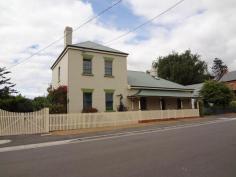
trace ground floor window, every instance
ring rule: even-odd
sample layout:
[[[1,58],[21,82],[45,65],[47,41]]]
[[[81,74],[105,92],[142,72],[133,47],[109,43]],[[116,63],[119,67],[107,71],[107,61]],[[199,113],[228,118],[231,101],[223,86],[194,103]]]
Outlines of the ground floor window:
[[[83,92],[83,109],[88,109],[92,108],[92,92]]]
[[[106,107],[106,111],[110,111],[113,110],[113,92],[106,92],[105,95],[105,101]]]

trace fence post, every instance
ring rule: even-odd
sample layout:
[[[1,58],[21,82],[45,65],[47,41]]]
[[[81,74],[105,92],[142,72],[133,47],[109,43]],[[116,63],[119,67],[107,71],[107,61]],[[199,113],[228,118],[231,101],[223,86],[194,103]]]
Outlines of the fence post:
[[[45,132],[47,132],[48,134],[49,130],[49,108],[44,108],[44,112],[45,122]]]

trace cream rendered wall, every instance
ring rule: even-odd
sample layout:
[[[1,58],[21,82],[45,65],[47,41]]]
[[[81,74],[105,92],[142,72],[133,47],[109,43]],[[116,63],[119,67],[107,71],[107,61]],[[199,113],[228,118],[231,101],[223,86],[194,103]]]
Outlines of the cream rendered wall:
[[[58,86],[64,85],[68,86],[68,53],[66,53],[61,59],[57,65],[52,70],[52,87],[55,88],[60,87]],[[60,82],[58,82],[58,69],[60,66]]]
[[[113,100],[114,100],[113,109],[116,111],[119,104],[119,97],[116,95],[123,94],[123,101],[126,106],[127,94],[127,58],[123,56],[117,56],[109,54],[105,54],[92,52],[84,52],[77,50],[73,49],[69,49],[68,52],[69,63],[68,64],[68,95],[69,100],[68,107],[68,112],[71,113],[81,112],[83,107],[83,95],[82,88],[89,89],[94,89],[92,96],[92,106],[98,109],[99,112],[105,112],[105,93],[104,89],[115,89]],[[86,76],[82,75],[83,69],[83,54],[93,55],[92,62],[92,70],[93,76]],[[113,74],[114,78],[104,77],[104,57],[109,57],[113,58]]]

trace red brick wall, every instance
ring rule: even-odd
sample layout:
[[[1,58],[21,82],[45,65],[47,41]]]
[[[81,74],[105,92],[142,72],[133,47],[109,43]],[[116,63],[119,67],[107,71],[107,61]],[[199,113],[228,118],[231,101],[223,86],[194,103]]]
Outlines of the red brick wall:
[[[236,80],[234,81],[225,82],[225,84],[231,88],[231,89],[235,91],[236,89]]]

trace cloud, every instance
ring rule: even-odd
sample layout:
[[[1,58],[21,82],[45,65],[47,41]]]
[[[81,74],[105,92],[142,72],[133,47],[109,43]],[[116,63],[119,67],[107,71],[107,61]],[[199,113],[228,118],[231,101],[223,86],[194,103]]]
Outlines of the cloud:
[[[189,49],[201,55],[203,60],[210,64],[215,57],[221,58],[228,65],[231,70],[236,69],[235,47],[236,41],[236,36],[235,32],[236,28],[236,18],[235,14],[236,6],[236,1],[232,0],[219,1],[209,0],[200,1],[186,0],[173,10],[157,19],[151,24],[148,27],[149,38],[147,40],[141,41],[137,44],[124,46],[122,43],[111,45],[115,47],[127,48],[130,54],[128,62],[130,68],[146,70],[154,59],[161,55],[166,55],[172,51],[182,52],[187,49]],[[139,16],[145,19],[149,19],[177,2],[174,0],[162,0],[158,1],[152,0],[148,1],[144,0],[126,0],[127,6],[132,10],[134,14]],[[143,31],[139,29],[138,33],[142,33]]]
[[[65,26],[71,26],[75,28],[90,18],[95,15],[95,14],[90,3],[74,0],[59,0],[55,2],[54,0],[44,0],[40,1],[30,0],[25,0],[23,3],[17,0],[0,1],[0,28],[1,26],[0,35],[1,43],[0,54],[0,66],[10,67],[18,63],[52,42],[63,36]],[[41,53],[31,58],[27,61],[20,65],[11,69],[12,73],[11,75],[13,83],[16,83],[16,89],[24,95],[31,97],[38,96],[46,93],[46,89],[51,81],[51,72],[50,67],[62,50],[64,41],[62,40],[58,43],[57,43]],[[106,27],[97,20],[92,21],[94,22],[88,24],[85,28],[82,28],[74,32],[73,37],[74,43],[86,40],[97,40],[95,41],[107,40],[122,33],[113,27]]]
[[[214,58],[218,57],[224,60],[231,70],[236,69],[236,53],[235,49],[236,43],[236,19],[235,15],[236,5],[236,0],[230,0],[218,1],[210,0],[185,0],[182,4],[138,31],[132,33],[126,37],[112,43],[109,46],[129,53],[128,62],[128,68],[134,70],[148,70],[153,60],[162,55],[166,55],[174,50],[180,52],[189,49],[201,55],[203,60],[211,64]],[[16,0],[0,1],[0,35],[2,47],[0,49],[0,66],[10,66],[20,61],[63,35],[64,27],[69,26],[76,27],[95,14],[92,4],[92,2],[87,2],[75,0],[59,0],[55,2],[54,0],[25,0],[24,3]],[[46,93],[46,89],[51,80],[51,74],[50,67],[63,48],[63,39],[60,42],[49,48],[39,55],[35,56],[27,62],[12,69],[11,77],[17,85],[17,89],[24,95],[32,97],[41,95]],[[109,41],[127,31],[127,25],[125,29],[117,25],[115,19],[119,18],[119,14],[111,14],[116,16],[113,22],[105,23],[101,22],[105,20],[98,19],[73,33],[73,42],[75,43],[87,40],[102,42]],[[133,14],[132,21],[135,17],[141,21],[149,19],[158,14],[178,1],[173,0],[125,0],[124,4],[129,11]]]

